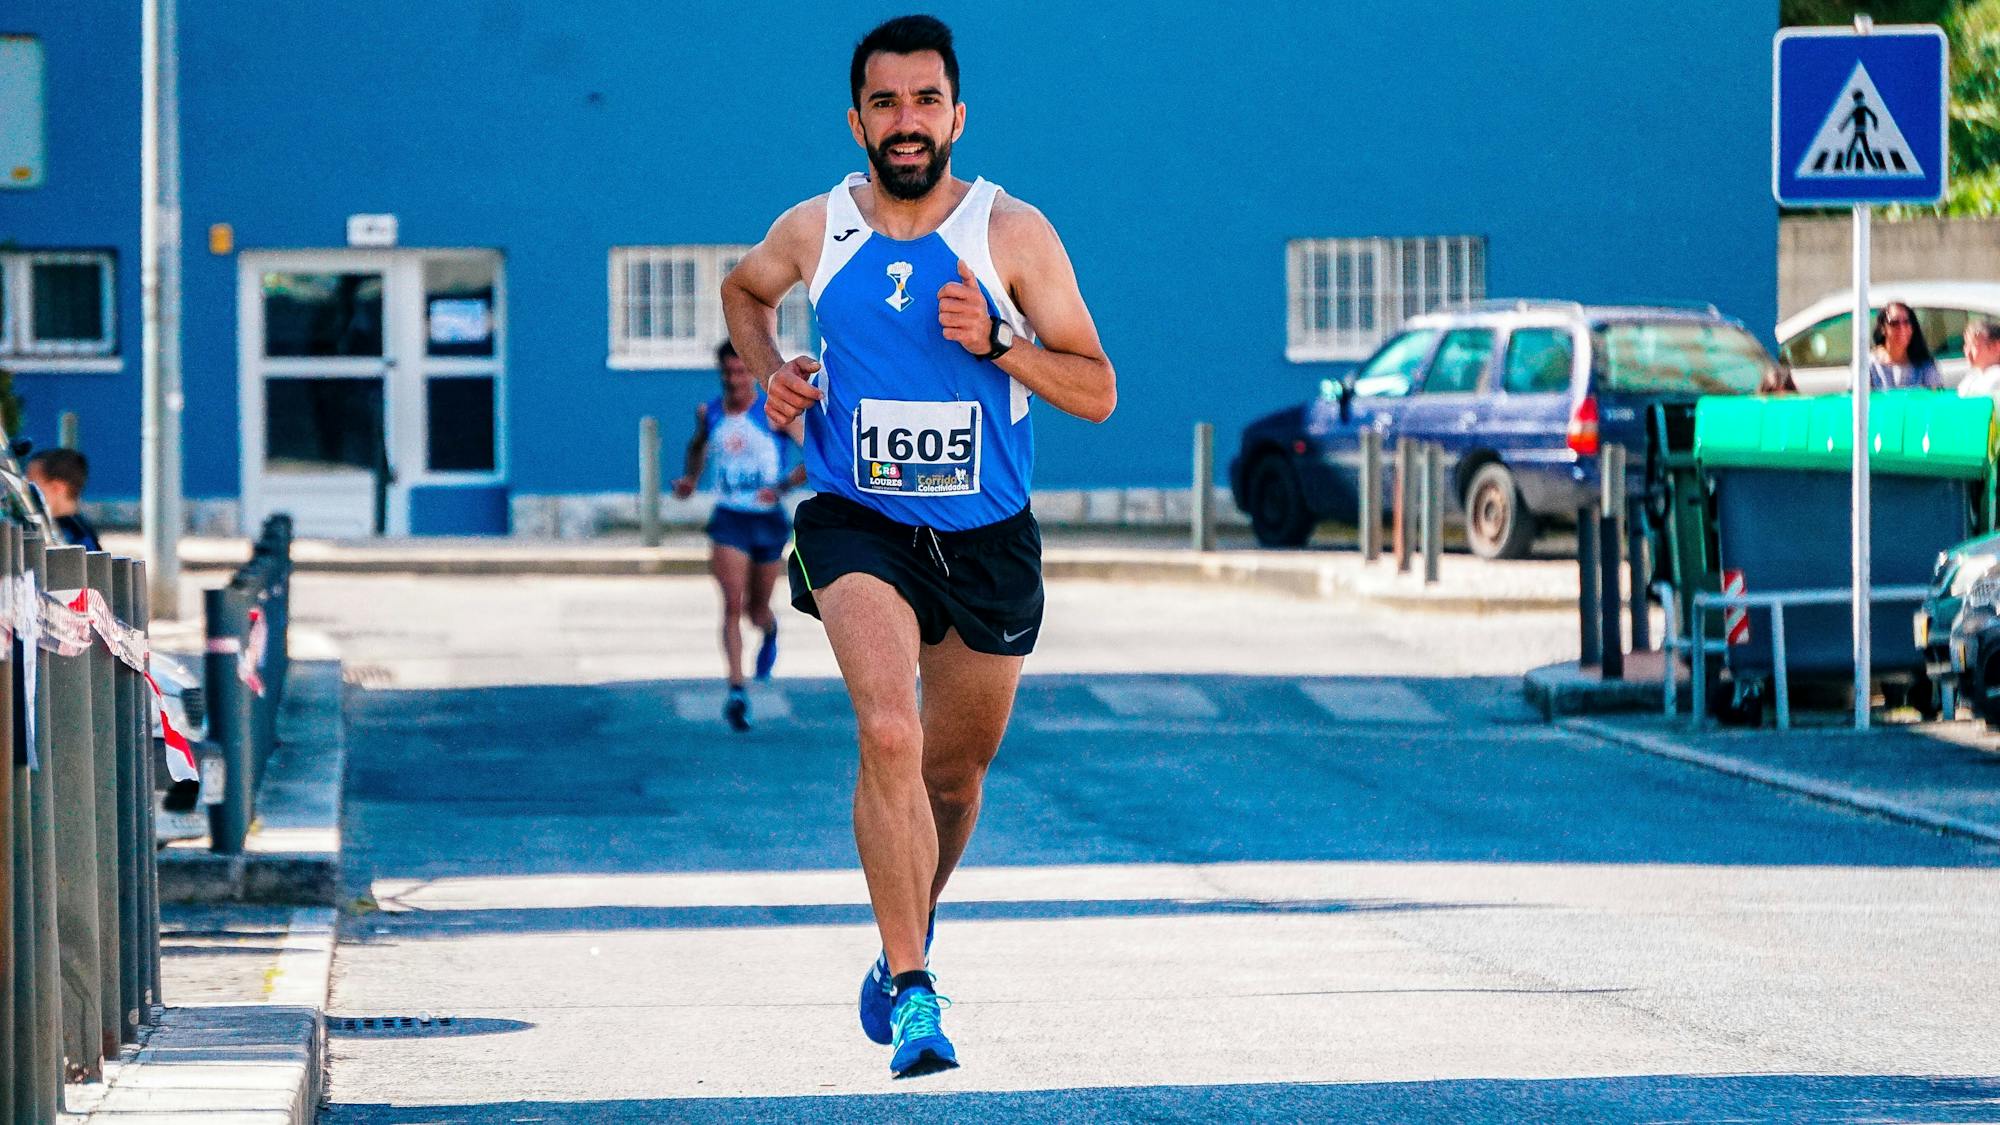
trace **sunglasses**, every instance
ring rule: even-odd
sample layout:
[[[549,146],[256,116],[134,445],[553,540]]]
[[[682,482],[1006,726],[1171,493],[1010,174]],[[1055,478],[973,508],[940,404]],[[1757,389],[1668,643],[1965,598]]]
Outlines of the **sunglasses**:
[[[1906,318],[1892,318],[1885,321],[1886,326],[1891,327],[1909,327],[1915,324],[1913,320]]]

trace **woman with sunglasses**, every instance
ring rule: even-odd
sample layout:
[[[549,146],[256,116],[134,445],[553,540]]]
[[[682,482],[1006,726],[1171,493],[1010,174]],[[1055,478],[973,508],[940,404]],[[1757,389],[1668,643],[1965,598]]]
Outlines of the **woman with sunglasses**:
[[[1872,335],[1874,346],[1870,368],[1871,386],[1875,389],[1890,389],[1911,387],[1938,388],[1943,385],[1932,353],[1910,306],[1898,301],[1887,304],[1876,317]]]

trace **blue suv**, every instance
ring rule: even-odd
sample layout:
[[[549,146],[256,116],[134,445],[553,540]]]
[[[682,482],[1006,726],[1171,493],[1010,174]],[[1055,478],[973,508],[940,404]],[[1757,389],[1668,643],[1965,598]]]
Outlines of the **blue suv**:
[[[1230,469],[1231,492],[1264,547],[1300,547],[1323,519],[1357,519],[1361,431],[1380,431],[1386,459],[1403,440],[1434,442],[1442,447],[1451,518],[1462,521],[1472,552],[1487,558],[1522,558],[1544,524],[1573,524],[1577,509],[1596,497],[1599,444],[1620,443],[1633,453],[1635,473],[1646,447],[1646,407],[1655,402],[1689,402],[1702,395],[1754,393],[1775,365],[1766,349],[1739,323],[1708,309],[1589,306],[1560,302],[1499,301],[1414,317],[1351,375],[1324,381],[1317,399],[1272,413],[1248,425]],[[1384,472],[1385,512],[1394,482]]]

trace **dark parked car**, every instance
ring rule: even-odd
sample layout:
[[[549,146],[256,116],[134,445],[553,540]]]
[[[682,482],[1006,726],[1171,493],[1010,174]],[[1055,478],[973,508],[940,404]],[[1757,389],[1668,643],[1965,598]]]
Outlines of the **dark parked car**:
[[[1577,509],[1596,496],[1599,444],[1620,443],[1632,452],[1635,473],[1643,457],[1647,407],[1654,402],[1689,402],[1704,394],[1752,394],[1775,364],[1763,346],[1739,323],[1714,311],[1649,307],[1590,307],[1566,302],[1496,302],[1415,317],[1347,378],[1324,381],[1319,397],[1259,419],[1246,427],[1229,475],[1234,496],[1263,546],[1299,547],[1321,520],[1357,517],[1361,430],[1380,430],[1386,455],[1405,439],[1441,445],[1451,518],[1463,521],[1469,546],[1483,558],[1525,556],[1543,525],[1573,523]]]
[[[1926,672],[1933,683],[1954,683],[1959,697],[1990,727],[2000,730],[2000,533],[1971,539],[1941,554],[1929,596],[1915,615],[1915,641],[1925,654]]]

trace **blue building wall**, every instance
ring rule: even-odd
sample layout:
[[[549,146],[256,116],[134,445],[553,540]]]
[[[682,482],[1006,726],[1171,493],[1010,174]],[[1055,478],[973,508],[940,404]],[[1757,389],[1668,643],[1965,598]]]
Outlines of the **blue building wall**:
[[[1159,485],[1185,480],[1189,425],[1215,421],[1226,451],[1244,420],[1308,393],[1324,370],[1285,361],[1285,241],[1302,236],[1486,235],[1488,293],[1601,301],[1710,300],[1766,335],[1775,318],[1776,212],[1768,193],[1769,54],[1776,4],[1633,5],[1615,0],[1501,6],[1468,0],[1345,5],[1003,5],[929,4],[958,32],[969,123],[954,164],[1042,207],[1064,235],[1122,383],[1118,415],[1098,428],[1039,409],[1040,487]],[[631,0],[574,5],[507,0],[449,5],[360,0],[322,6],[182,1],[188,491],[195,496],[234,496],[238,486],[235,257],[208,255],[201,235],[212,222],[233,223],[239,249],[341,246],[349,213],[395,212],[404,246],[493,246],[507,255],[512,488],[530,494],[634,489],[636,419],[656,413],[676,432],[716,384],[709,371],[617,371],[606,367],[607,253],[613,245],[755,241],[779,211],[864,165],[845,128],[847,53],[858,34],[894,10],[875,3],[667,5]],[[98,198],[49,190],[0,196],[0,230],[44,242],[131,240],[104,211],[137,192],[136,82],[100,74],[105,37],[136,65],[136,4],[29,0],[24,26],[49,38],[52,71],[96,99],[85,123],[59,113],[51,182],[78,156],[76,132],[92,133]],[[99,375],[85,434],[137,416],[136,361],[116,381]],[[136,490],[136,457],[105,472],[104,491]],[[38,412],[78,398],[29,381]],[[137,361],[136,286],[120,326]],[[136,280],[137,249],[121,249],[122,280]],[[89,28],[91,59],[72,48]]]
[[[58,416],[65,411],[77,412],[83,447],[91,458],[93,496],[136,497],[140,484],[140,148],[140,5],[134,0],[13,0],[0,10],[0,31],[33,34],[41,39],[46,62],[47,160],[44,186],[25,190],[0,190],[0,247],[11,249],[107,249],[114,250],[120,370],[109,373],[39,373],[23,365],[15,373],[15,386],[26,402],[22,435],[45,447],[56,444]]]

